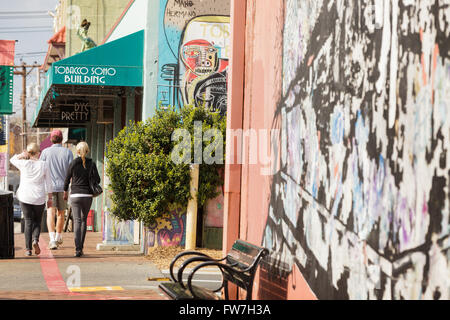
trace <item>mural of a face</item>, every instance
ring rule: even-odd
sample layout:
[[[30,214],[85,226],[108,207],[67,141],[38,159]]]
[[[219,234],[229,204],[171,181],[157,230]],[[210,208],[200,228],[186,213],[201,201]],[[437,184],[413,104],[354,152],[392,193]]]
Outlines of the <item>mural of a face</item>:
[[[199,107],[204,107],[217,112],[224,114],[226,110],[227,80],[225,66],[227,65],[218,55],[219,50],[211,42],[201,39],[189,41],[181,47],[180,59],[185,67],[185,72],[183,77],[184,89],[184,99],[186,104],[193,104]]]
[[[159,30],[159,61],[161,65],[159,77],[157,98],[163,106],[173,105],[179,107],[186,105],[197,105],[197,101],[213,101],[223,101],[222,97],[216,97],[217,88],[211,90],[205,86],[199,90],[205,94],[196,95],[198,83],[215,74],[223,72],[228,64],[230,43],[231,39],[230,32],[230,0],[192,0],[188,1],[168,0],[160,0],[161,15],[165,17]]]
[[[218,66],[218,51],[209,41],[198,39],[200,40],[196,40],[190,41],[183,46],[181,58],[186,68],[187,74],[193,73],[197,77],[208,75],[217,70]],[[192,75],[191,75],[188,80],[192,80]]]

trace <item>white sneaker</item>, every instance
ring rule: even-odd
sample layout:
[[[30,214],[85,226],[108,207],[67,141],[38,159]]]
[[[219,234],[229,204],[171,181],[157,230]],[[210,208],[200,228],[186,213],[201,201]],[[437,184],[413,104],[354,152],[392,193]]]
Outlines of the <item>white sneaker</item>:
[[[51,250],[55,250],[59,247],[58,246],[56,241],[50,241],[49,245],[49,249]]]

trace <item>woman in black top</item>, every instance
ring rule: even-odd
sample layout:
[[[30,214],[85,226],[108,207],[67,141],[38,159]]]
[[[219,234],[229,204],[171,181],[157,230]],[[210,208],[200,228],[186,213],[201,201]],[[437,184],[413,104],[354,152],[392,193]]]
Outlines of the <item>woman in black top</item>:
[[[71,183],[70,201],[69,202],[72,208],[72,212],[74,225],[73,227],[74,231],[75,245],[76,251],[75,256],[80,258],[83,254],[83,248],[86,234],[88,214],[93,200],[92,192],[89,181],[91,169],[92,167],[91,179],[95,182],[99,183],[100,179],[97,168],[93,160],[86,157],[89,150],[88,144],[85,142],[81,142],[77,144],[76,149],[78,157],[73,160],[69,166],[64,185],[64,199],[67,200],[69,184]]]

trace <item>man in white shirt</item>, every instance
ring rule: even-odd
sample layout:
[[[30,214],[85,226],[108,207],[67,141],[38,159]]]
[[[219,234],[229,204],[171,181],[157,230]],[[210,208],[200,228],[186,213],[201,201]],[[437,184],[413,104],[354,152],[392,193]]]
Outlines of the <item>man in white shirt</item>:
[[[53,250],[58,248],[62,243],[62,231],[64,224],[64,213],[67,208],[67,202],[64,198],[64,183],[67,170],[73,159],[73,153],[69,150],[61,145],[63,137],[61,130],[53,130],[51,133],[50,138],[53,145],[50,147],[43,150],[39,159],[45,161],[49,166],[53,189],[53,206],[47,209],[47,224],[50,240],[49,249]],[[55,215],[57,212],[57,221],[55,227]]]

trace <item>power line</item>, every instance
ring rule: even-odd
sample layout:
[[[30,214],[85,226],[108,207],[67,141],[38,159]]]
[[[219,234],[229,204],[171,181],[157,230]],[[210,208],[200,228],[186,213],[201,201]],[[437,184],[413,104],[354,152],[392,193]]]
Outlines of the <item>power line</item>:
[[[32,19],[45,18],[49,18],[53,19],[53,17],[49,15],[26,15],[24,16],[0,16],[0,19]]]
[[[34,54],[47,53],[46,51],[41,51],[39,52],[23,52],[21,53],[17,52],[16,55],[30,54]]]
[[[37,14],[45,14],[49,11],[0,11],[0,15],[5,14]]]
[[[31,30],[15,31],[0,31],[0,33],[22,33],[39,32],[48,32],[54,30],[52,29],[43,29],[39,30]]]
[[[25,26],[19,27],[21,26],[11,27],[0,27],[0,30],[21,29],[28,29],[45,28],[49,28],[49,26],[47,25],[43,26]]]
[[[16,57],[20,57],[31,56],[42,56],[47,54],[45,53],[38,53],[34,54],[16,54]]]

